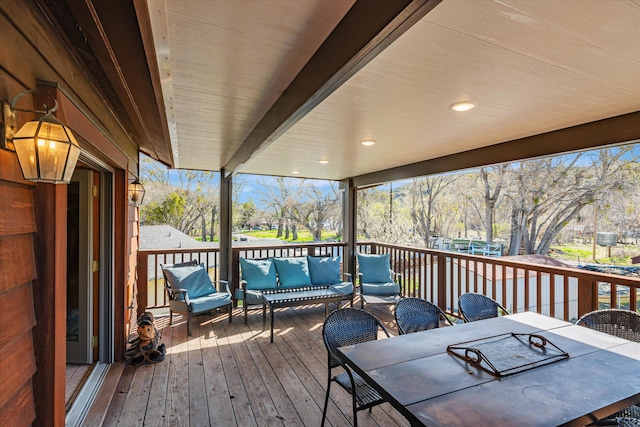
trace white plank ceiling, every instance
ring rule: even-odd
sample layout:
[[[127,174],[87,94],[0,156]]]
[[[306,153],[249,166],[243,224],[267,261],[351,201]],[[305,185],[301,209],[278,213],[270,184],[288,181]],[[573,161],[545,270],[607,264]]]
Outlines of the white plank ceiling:
[[[285,176],[297,176],[336,180],[366,174],[640,110],[640,0],[573,0],[551,1],[513,0],[444,0],[305,116],[274,141],[263,145],[236,172]],[[224,166],[353,4],[353,0],[148,0],[148,4],[171,136],[175,168],[217,170]],[[477,107],[467,112],[453,112],[448,106],[459,101],[472,101]],[[377,142],[368,148],[359,143],[368,138]]]

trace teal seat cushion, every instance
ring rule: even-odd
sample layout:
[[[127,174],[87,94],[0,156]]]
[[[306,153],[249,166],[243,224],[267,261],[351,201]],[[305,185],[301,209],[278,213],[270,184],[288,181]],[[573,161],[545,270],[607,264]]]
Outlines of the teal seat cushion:
[[[365,254],[357,254],[359,269],[359,271],[362,275],[362,282],[367,283],[379,283],[392,282],[390,263],[390,254],[373,255]]]
[[[251,305],[263,304],[262,294],[262,291],[256,290],[247,290],[246,295],[246,297],[244,301],[244,304]]]
[[[249,305],[263,304],[262,295],[262,290],[246,290],[246,297],[242,289],[236,289],[235,294],[235,298],[238,300],[242,300],[244,304]]]
[[[190,311],[194,313],[200,313],[208,311],[228,305],[231,301],[231,294],[224,292],[216,293],[192,299],[190,297]]]
[[[345,295],[349,295],[353,293],[353,284],[350,282],[340,282],[330,285],[334,288],[340,292]]]
[[[311,281],[308,264],[306,257],[285,257],[281,258],[273,258],[275,264],[279,282],[281,287],[288,288],[307,286],[311,285]]]
[[[254,289],[258,290],[271,289],[275,289],[277,285],[276,269],[273,260],[270,258],[257,260],[240,258],[240,263],[242,274],[242,279],[247,282],[247,289]]]
[[[335,257],[317,257],[307,256],[308,265],[311,282],[312,285],[329,285],[341,282],[340,271],[341,258],[339,256]]]
[[[216,291],[203,264],[193,266],[170,266],[162,267],[172,288],[179,289],[187,289],[189,300],[205,295],[215,293]],[[181,298],[180,293],[178,298]]]
[[[387,296],[398,295],[400,292],[400,288],[399,284],[392,282],[384,282],[380,283],[361,283],[361,290],[362,294],[367,295],[374,295]]]

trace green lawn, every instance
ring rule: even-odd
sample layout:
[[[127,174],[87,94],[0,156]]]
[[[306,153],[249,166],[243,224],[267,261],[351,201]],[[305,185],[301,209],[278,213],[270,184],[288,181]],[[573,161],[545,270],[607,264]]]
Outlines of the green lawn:
[[[278,238],[284,240],[291,243],[301,243],[312,242],[314,241],[312,235],[309,231],[305,230],[299,230],[298,233],[298,240],[293,240],[290,232],[289,239],[285,239],[284,235]],[[241,233],[249,236],[259,238],[268,238],[275,239],[277,234],[277,230],[254,230],[252,231],[246,231]],[[323,232],[322,236],[323,240],[331,239],[335,240],[337,235],[336,232],[326,231],[328,232]]]
[[[640,246],[628,245],[618,245],[611,248],[611,258],[608,257],[607,248],[596,245],[596,251],[595,262],[593,258],[593,248],[592,244],[586,244],[577,243],[573,244],[557,245],[551,247],[550,256],[559,260],[578,261],[582,263],[592,263],[596,262],[602,264],[625,265],[631,265],[631,257],[640,254]]]

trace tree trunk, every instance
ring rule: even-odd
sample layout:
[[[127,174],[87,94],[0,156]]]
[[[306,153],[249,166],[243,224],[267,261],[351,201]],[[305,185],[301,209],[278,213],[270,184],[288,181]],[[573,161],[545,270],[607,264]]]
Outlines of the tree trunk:
[[[212,206],[211,221],[211,227],[210,231],[211,241],[213,242],[215,238],[215,224],[216,210],[215,205],[213,208]]]

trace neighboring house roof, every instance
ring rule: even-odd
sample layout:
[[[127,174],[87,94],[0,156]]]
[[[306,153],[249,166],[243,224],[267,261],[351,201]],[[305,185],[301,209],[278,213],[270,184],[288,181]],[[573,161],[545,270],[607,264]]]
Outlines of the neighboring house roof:
[[[210,247],[213,245],[200,242],[169,225],[146,225],[140,227],[140,250],[166,249],[193,248]]]

